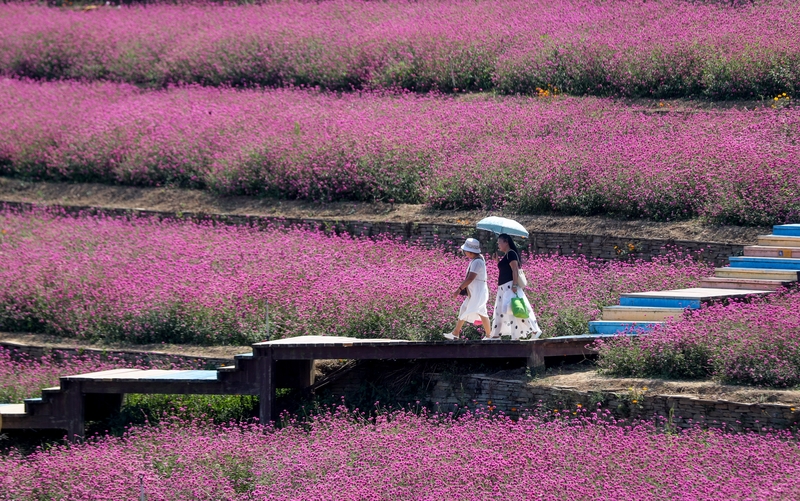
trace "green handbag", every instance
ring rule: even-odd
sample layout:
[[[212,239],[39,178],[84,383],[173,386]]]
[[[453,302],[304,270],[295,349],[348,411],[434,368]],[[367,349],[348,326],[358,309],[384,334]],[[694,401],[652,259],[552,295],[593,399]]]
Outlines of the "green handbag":
[[[529,318],[529,313],[524,301],[522,297],[515,296],[511,301],[511,308],[513,316],[517,318],[525,319]]]

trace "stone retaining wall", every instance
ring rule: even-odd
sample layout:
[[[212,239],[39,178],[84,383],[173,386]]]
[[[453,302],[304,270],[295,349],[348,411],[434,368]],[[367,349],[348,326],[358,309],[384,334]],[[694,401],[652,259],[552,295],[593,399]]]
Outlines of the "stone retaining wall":
[[[600,406],[611,411],[617,417],[651,420],[658,416],[659,422],[669,423],[677,428],[687,428],[697,423],[712,428],[724,428],[738,431],[771,428],[779,429],[796,428],[800,422],[800,410],[789,405],[764,403],[742,403],[723,400],[710,400],[680,395],[667,395],[651,394],[640,389],[631,391],[605,391],[589,392],[568,388],[540,386],[520,380],[508,380],[476,375],[436,379],[435,385],[430,393],[431,400],[444,410],[466,405],[471,406],[477,405],[490,406],[513,416],[525,409],[535,409],[539,407],[550,411],[555,410],[569,414],[580,409],[593,410]]]
[[[87,206],[56,206],[71,214],[83,213],[122,216],[146,216],[162,218],[183,218],[193,220],[211,220],[220,224],[291,227],[302,226],[340,234],[372,237],[387,236],[431,247],[440,246],[455,250],[469,237],[478,238],[485,249],[493,249],[495,237],[489,232],[477,230],[472,226],[451,224],[400,222],[359,221],[318,218],[288,218],[268,216],[209,214],[190,212],[171,212],[107,208]],[[615,236],[534,231],[527,240],[520,240],[520,247],[534,253],[541,253],[567,255],[578,254],[605,260],[638,258],[648,260],[676,249],[696,255],[701,259],[721,266],[726,264],[729,256],[742,254],[744,245],[708,242],[662,239],[640,239]],[[0,202],[11,208],[28,209],[37,205],[23,202]]]
[[[698,424],[705,427],[726,429],[738,431],[767,428],[782,429],[797,429],[800,422],[800,408],[778,403],[743,403],[724,400],[710,400],[681,395],[661,395],[639,389],[633,390],[580,391],[574,388],[547,386],[530,383],[525,379],[506,379],[478,374],[458,375],[435,373],[416,374],[424,379],[418,386],[426,390],[415,398],[436,410],[446,412],[482,408],[488,408],[515,417],[526,411],[539,410],[571,415],[581,409],[591,412],[598,408],[609,410],[617,418],[650,420],[657,419],[659,424],[685,428]],[[341,398],[352,401],[362,395],[369,380],[375,377],[376,367],[362,366],[327,386],[326,390],[335,400]]]

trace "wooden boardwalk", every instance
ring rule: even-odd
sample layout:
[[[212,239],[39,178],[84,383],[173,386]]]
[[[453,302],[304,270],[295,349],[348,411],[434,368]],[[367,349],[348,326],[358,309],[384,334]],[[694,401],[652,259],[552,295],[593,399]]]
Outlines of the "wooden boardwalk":
[[[259,415],[262,422],[275,418],[274,400],[276,388],[306,388],[314,385],[314,361],[323,359],[392,360],[439,359],[443,360],[518,359],[535,369],[544,368],[545,358],[593,354],[587,345],[599,337],[587,335],[528,341],[425,342],[379,339],[362,339],[327,336],[305,336],[253,344],[252,353],[235,356],[235,365],[214,370],[160,370],[118,369],[61,377],[59,386],[43,390],[41,398],[28,399],[22,404],[0,405],[3,429],[65,429],[70,440],[80,439],[84,433],[85,421],[103,418],[118,410],[126,393],[168,394],[234,394],[259,396]]]

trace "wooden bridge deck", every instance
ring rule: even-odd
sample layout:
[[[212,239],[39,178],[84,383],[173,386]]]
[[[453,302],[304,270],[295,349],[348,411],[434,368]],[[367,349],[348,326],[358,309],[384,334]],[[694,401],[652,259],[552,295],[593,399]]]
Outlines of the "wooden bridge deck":
[[[174,394],[238,394],[259,396],[259,415],[264,422],[274,418],[273,402],[276,388],[305,388],[314,384],[314,361],[321,359],[392,360],[413,359],[521,359],[534,369],[543,368],[545,358],[593,354],[586,346],[600,336],[574,336],[532,341],[484,341],[426,342],[379,339],[362,339],[327,336],[304,336],[254,344],[252,354],[237,355],[233,366],[212,370],[163,370],[117,369],[61,377],[59,386],[43,390],[41,398],[27,399],[24,404],[0,405],[3,429],[57,428],[66,430],[71,439],[81,438],[85,420],[101,418],[119,408],[125,393]]]

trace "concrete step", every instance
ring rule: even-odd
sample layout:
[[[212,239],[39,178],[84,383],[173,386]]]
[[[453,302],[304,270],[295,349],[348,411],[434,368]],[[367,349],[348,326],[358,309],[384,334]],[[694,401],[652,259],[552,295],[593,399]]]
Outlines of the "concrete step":
[[[797,271],[789,270],[761,269],[739,268],[725,267],[715,269],[715,276],[721,278],[733,278],[752,279],[775,280],[787,282],[798,281],[800,275]]]
[[[744,249],[744,255],[750,257],[762,257],[789,258],[800,259],[800,247],[782,247],[760,246],[746,246]]]
[[[607,321],[643,321],[647,322],[658,321],[662,321],[668,318],[680,318],[683,314],[685,310],[682,308],[664,308],[642,307],[620,306],[603,307],[602,314],[602,320]]]
[[[770,269],[793,270],[800,271],[800,260],[789,258],[752,257],[744,256],[733,256],[729,258],[730,267],[737,268],[764,269]]]
[[[654,307],[661,308],[700,308],[702,303],[724,300],[728,298],[743,298],[750,295],[762,295],[772,293],[768,291],[741,289],[695,288],[631,293],[622,294],[620,298],[620,306]]]
[[[800,224],[788,224],[784,225],[773,225],[773,235],[780,236],[789,236],[800,237]]]
[[[800,237],[775,235],[758,236],[758,245],[762,246],[785,247],[800,247]]]
[[[590,334],[610,334],[634,331],[647,331],[652,330],[655,326],[664,323],[662,322],[646,322],[624,321],[610,321],[603,320],[599,321],[589,321],[589,330]]]
[[[701,280],[700,287],[711,288],[740,289],[774,291],[792,284],[792,282],[784,281],[756,279],[736,278],[710,277]]]

